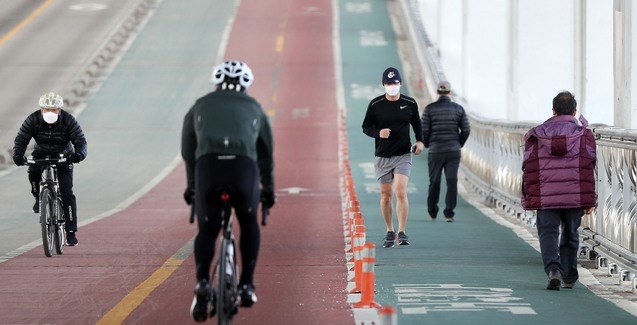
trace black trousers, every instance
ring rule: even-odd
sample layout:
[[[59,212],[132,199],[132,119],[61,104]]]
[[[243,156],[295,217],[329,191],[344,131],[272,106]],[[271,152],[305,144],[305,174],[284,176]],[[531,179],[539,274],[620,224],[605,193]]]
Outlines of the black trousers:
[[[454,210],[457,203],[457,177],[461,156],[461,151],[454,151],[456,152],[428,153],[429,179],[429,184],[427,204],[430,217],[436,218],[439,210],[438,205],[440,195],[441,179],[442,173],[444,170],[447,188],[445,199],[445,208],[443,211],[445,218],[452,218],[455,214]]]
[[[57,168],[57,173],[59,185],[60,193],[62,197],[65,220],[65,229],[68,233],[70,231],[77,232],[77,211],[76,198],[73,192],[73,164],[60,164]],[[28,172],[28,178],[31,185],[31,192],[36,199],[39,195],[40,183],[42,180],[42,173],[44,169],[45,165],[29,165]]]
[[[243,156],[229,156],[205,155],[198,159],[195,168],[195,206],[198,223],[198,232],[194,244],[194,253],[196,265],[196,280],[209,279],[211,263],[214,257],[217,236],[221,228],[221,221],[219,217],[218,188],[230,188],[232,192],[230,201],[233,208],[240,227],[240,236],[239,247],[241,251],[242,272],[240,278],[240,284],[253,283],[254,272],[258,255],[260,240],[260,231],[257,219],[257,213],[260,196],[258,164],[253,160]]]
[[[536,223],[544,268],[547,276],[552,269],[558,269],[562,275],[565,283],[574,283],[578,280],[577,261],[579,246],[579,236],[578,232],[584,212],[584,208],[574,208],[572,209],[559,209],[537,210],[537,216]]]

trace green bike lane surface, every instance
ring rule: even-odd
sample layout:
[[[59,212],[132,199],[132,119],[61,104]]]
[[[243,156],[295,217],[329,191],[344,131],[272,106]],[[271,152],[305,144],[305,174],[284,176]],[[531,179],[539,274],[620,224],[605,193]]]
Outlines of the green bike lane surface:
[[[343,75],[350,163],[363,217],[365,221],[367,242],[376,243],[375,272],[376,286],[375,301],[382,305],[390,305],[396,307],[398,324],[543,324],[547,323],[580,324],[634,324],[637,318],[609,301],[597,296],[580,282],[571,290],[549,291],[545,289],[547,278],[544,273],[540,253],[521,237],[532,237],[530,233],[519,235],[511,229],[495,221],[475,206],[476,198],[458,196],[455,222],[447,223],[442,220],[432,221],[428,218],[426,203],[428,188],[427,153],[413,157],[412,172],[408,186],[410,209],[407,231],[412,245],[383,248],[382,241],[386,231],[379,209],[379,193],[373,170],[374,140],[362,133],[361,124],[370,99],[383,93],[380,83],[380,75],[387,66],[395,66],[403,72],[403,81],[409,86],[398,52],[397,42],[388,13],[385,1],[352,1],[340,4],[340,22],[340,26]],[[441,193],[441,211],[444,207],[444,195],[446,188],[443,177]],[[401,92],[409,94],[409,88],[404,86]],[[427,103],[419,102],[422,110]],[[580,267],[581,274],[587,272]]]

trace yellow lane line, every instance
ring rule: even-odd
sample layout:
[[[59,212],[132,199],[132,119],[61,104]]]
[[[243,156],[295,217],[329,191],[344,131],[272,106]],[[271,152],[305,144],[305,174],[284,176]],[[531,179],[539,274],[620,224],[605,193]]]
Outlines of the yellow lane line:
[[[26,26],[36,17],[43,11],[51,4],[52,4],[54,0],[47,0],[43,3],[34,11],[27,17],[23,20],[0,39],[0,46],[1,46],[18,33],[22,29]]]
[[[283,52],[285,39],[283,35],[278,35],[275,41],[275,48],[274,46],[275,53],[280,54]],[[277,95],[276,87],[278,86],[278,76],[275,82],[275,88],[271,97],[271,101],[274,106],[276,106],[277,100],[278,100]],[[276,113],[275,109],[267,109],[266,114],[271,118],[275,117]],[[275,70],[278,71],[279,69],[280,63],[280,59],[276,62],[275,66]],[[285,24],[284,22],[283,26],[284,28]]]
[[[277,53],[281,53],[283,52],[284,44],[284,39],[283,35],[279,35],[276,40],[275,47],[275,52]]]
[[[161,267],[160,267],[143,282],[140,284],[129,293],[97,322],[97,325],[103,325],[122,324],[125,319],[149,296],[151,292],[167,280],[172,273],[178,269],[192,250],[194,237],[174,255],[166,260]]]

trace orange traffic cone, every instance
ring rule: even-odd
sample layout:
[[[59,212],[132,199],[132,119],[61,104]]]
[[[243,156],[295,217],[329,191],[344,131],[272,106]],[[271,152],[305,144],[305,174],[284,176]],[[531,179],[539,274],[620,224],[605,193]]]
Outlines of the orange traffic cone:
[[[375,245],[372,243],[366,243],[364,247],[364,254],[362,266],[362,280],[361,301],[352,305],[355,308],[381,308],[380,304],[374,301],[375,289],[375,276],[374,272],[375,258]]]
[[[363,257],[363,253],[365,242],[364,243],[365,238],[363,233],[355,233],[353,241],[353,250],[354,264],[353,268],[354,272],[354,278],[355,288],[350,291],[350,293],[361,293],[362,281]]]
[[[383,306],[378,310],[379,322],[380,325],[397,325],[397,317],[396,310],[394,307],[390,306]]]

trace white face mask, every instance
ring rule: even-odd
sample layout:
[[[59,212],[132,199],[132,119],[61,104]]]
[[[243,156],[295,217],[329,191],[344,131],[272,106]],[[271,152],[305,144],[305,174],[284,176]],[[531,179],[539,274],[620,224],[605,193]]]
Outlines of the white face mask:
[[[400,91],[400,84],[396,85],[392,85],[384,86],[385,90],[388,95],[393,97],[394,96],[398,95]]]
[[[43,116],[44,121],[48,123],[49,124],[54,124],[58,119],[58,114],[53,112],[46,112],[42,114]]]

